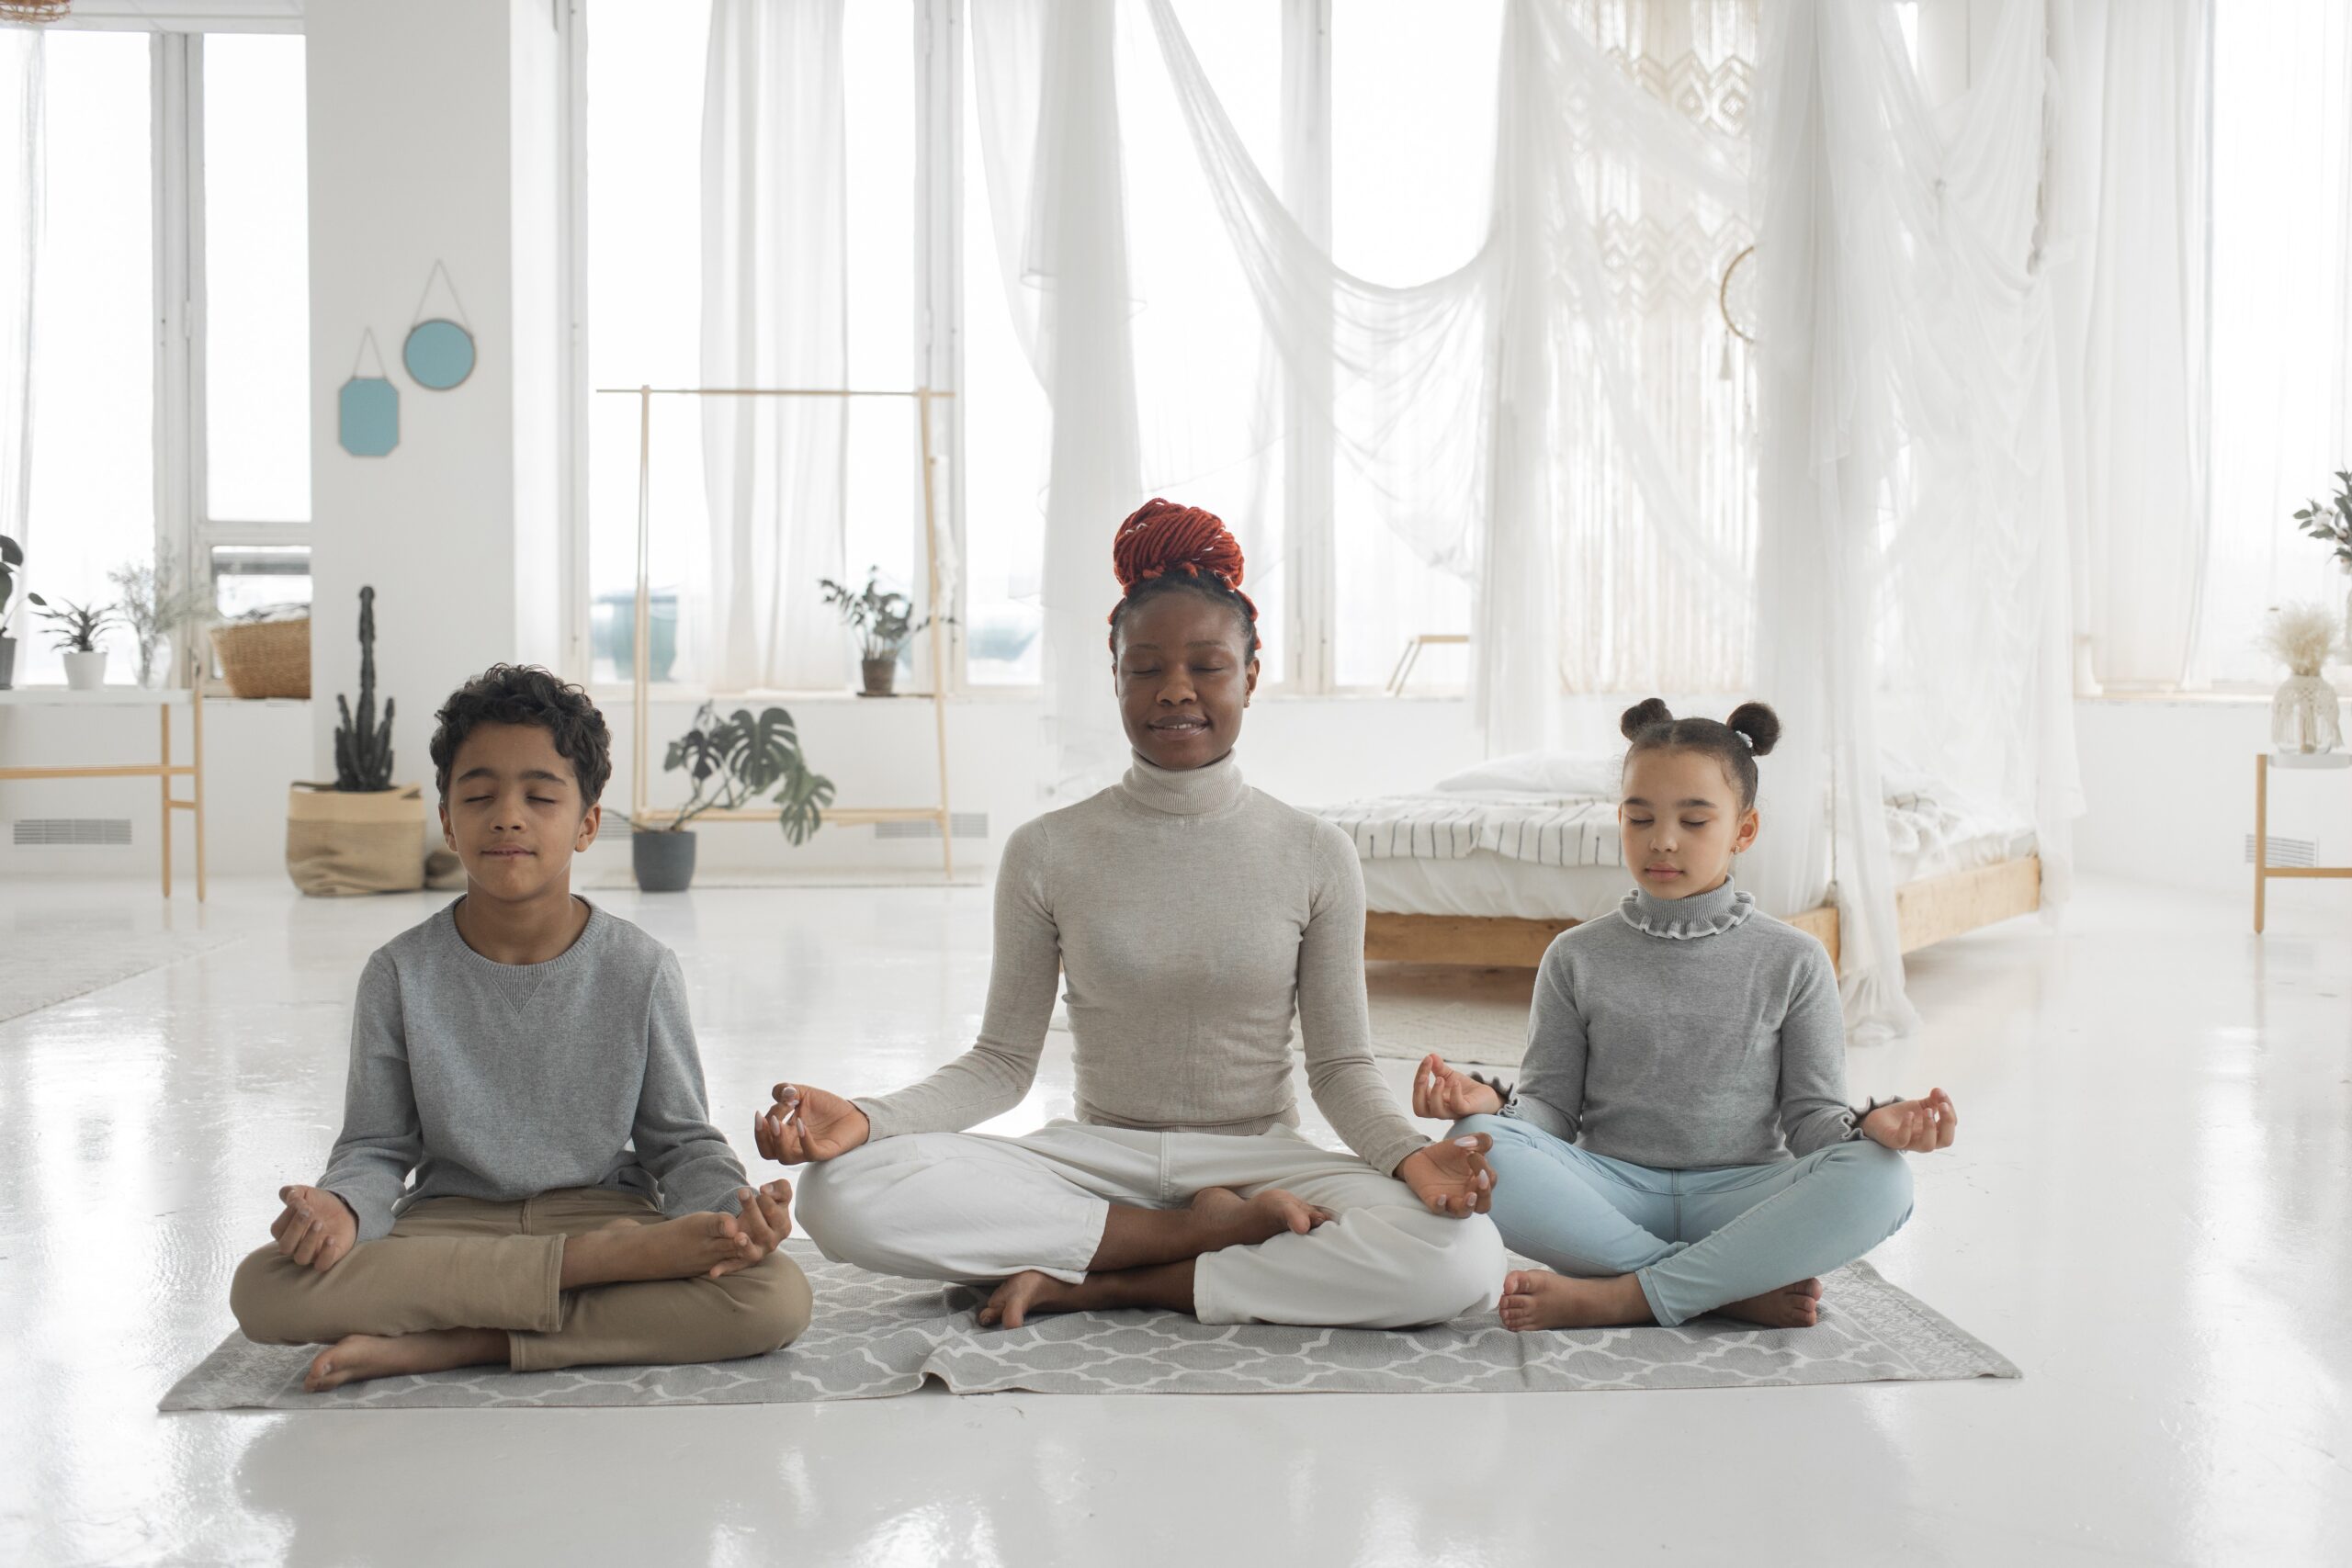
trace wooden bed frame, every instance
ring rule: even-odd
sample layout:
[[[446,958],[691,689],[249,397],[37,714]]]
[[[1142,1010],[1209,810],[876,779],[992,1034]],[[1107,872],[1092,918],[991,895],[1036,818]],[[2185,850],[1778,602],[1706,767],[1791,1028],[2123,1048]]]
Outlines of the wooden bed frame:
[[[1367,915],[1366,960],[1513,968],[1535,968],[1553,939],[1578,921],[1497,917],[1408,915],[1373,911]],[[1896,901],[1902,951],[1906,953],[2040,908],[2041,868],[2038,855],[2027,855],[1973,870],[1907,883],[1896,888]],[[1785,919],[1822,942],[1835,964],[1840,959],[1839,916],[1835,905],[1826,904]]]

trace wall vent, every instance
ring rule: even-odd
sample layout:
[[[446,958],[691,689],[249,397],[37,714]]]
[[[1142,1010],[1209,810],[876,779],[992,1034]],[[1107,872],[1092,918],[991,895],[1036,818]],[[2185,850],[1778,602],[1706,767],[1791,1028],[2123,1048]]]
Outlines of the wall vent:
[[[876,840],[936,840],[939,836],[938,824],[933,820],[878,822],[874,825]],[[989,835],[989,818],[986,812],[952,813],[952,828],[955,838],[986,840]]]
[[[2267,837],[2267,862],[2272,867],[2312,867],[2318,864],[2316,841],[2312,840],[2270,835]],[[2254,864],[2255,838],[2251,832],[2244,835],[2243,864]]]
[[[130,818],[31,818],[14,820],[13,843],[19,847],[128,847],[132,844],[131,823]]]

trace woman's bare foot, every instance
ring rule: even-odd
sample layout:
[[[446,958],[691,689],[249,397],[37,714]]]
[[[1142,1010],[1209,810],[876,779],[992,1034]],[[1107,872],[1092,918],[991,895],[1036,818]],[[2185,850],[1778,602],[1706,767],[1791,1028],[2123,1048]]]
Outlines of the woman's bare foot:
[[[1267,1190],[1247,1200],[1228,1188],[1212,1187],[1195,1193],[1189,1207],[1207,1226],[1204,1253],[1236,1245],[1253,1245],[1286,1232],[1302,1235],[1335,1218],[1331,1213],[1284,1190]]]
[[[1021,1327],[1028,1315],[1075,1310],[1069,1303],[1082,1290],[1038,1271],[1029,1269],[1001,1281],[978,1311],[978,1322],[984,1326]]]
[[[503,1364],[509,1359],[508,1337],[503,1330],[455,1329],[395,1336],[352,1335],[318,1353],[306,1372],[303,1388],[310,1393],[324,1392],[349,1382],[390,1376],[413,1375],[480,1364]]]
[[[1807,1327],[1816,1325],[1823,1286],[1818,1278],[1808,1279],[1737,1302],[1728,1303],[1714,1310],[1724,1314],[1770,1327]]]
[[[1504,1326],[1517,1332],[1647,1324],[1656,1321],[1636,1279],[1632,1274],[1608,1279],[1587,1279],[1566,1276],[1546,1270],[1524,1270],[1509,1273],[1498,1309]]]
[[[1021,1327],[1028,1316],[1068,1312],[1142,1308],[1191,1313],[1193,1309],[1194,1260],[1187,1258],[1174,1262],[1126,1269],[1092,1272],[1080,1284],[1067,1284],[1037,1270],[1024,1271],[1001,1281],[979,1310],[978,1320],[983,1326]]]
[[[566,1238],[560,1288],[573,1289],[615,1282],[695,1278],[729,1262],[756,1260],[759,1247],[745,1235],[734,1216],[718,1213],[697,1213],[652,1224],[617,1223]]]

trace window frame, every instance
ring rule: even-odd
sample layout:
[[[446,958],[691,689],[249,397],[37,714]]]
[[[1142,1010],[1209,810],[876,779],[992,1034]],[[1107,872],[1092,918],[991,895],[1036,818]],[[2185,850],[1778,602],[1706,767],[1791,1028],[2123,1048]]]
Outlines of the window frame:
[[[314,522],[266,523],[212,516],[209,498],[203,92],[203,45],[207,32],[303,34],[299,0],[249,0],[243,5],[145,0],[136,10],[99,6],[78,11],[56,26],[60,31],[135,31],[149,35],[153,288],[154,551],[157,563],[173,565],[182,581],[218,593],[211,567],[215,546],[311,548]],[[187,685],[186,666],[175,659],[167,679],[173,689]]]

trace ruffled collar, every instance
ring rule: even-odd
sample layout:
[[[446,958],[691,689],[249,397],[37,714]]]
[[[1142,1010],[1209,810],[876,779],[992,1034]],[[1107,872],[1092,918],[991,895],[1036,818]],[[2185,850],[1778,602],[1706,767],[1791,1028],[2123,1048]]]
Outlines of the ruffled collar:
[[[1685,941],[1720,934],[1744,923],[1755,910],[1754,895],[1736,888],[1727,878],[1723,885],[1707,892],[1676,899],[1662,899],[1637,886],[1629,891],[1621,904],[1621,914],[1627,922],[1646,934],[1666,940]]]
[[[1166,815],[1183,817],[1204,816],[1231,808],[1241,801],[1247,789],[1232,751],[1215,761],[1192,770],[1166,770],[1136,754],[1119,787],[1129,800],[1145,808]]]

